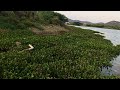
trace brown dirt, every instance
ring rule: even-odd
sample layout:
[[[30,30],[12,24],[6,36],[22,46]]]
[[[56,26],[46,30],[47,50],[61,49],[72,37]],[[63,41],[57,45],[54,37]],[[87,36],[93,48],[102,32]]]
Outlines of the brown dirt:
[[[59,26],[51,25],[47,26],[43,26],[43,29],[45,30],[42,31],[36,28],[31,28],[32,32],[39,35],[57,35],[64,34],[64,33],[69,31],[63,27]]]
[[[0,29],[0,33],[4,33],[8,31],[4,29]]]

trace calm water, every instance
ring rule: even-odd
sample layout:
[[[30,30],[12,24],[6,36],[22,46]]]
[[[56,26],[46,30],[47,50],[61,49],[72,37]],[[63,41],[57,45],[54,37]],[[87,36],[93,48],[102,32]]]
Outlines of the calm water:
[[[74,27],[79,27],[83,29],[87,29],[100,32],[100,33],[104,33],[99,35],[105,36],[105,40],[106,39],[110,40],[113,44],[113,45],[117,46],[115,45],[120,45],[120,30],[112,29],[99,28],[93,27],[80,26],[76,26]],[[101,73],[107,75],[112,75],[112,74],[116,75],[120,75],[120,55],[118,56],[111,61],[111,62],[113,66],[111,67],[106,67],[108,68],[104,67],[101,69]]]

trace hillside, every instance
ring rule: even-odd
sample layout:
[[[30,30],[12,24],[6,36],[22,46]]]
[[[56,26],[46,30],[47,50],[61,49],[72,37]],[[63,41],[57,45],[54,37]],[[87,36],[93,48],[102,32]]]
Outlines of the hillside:
[[[0,28],[6,29],[8,28],[13,30],[14,29],[24,29],[30,27],[34,27],[40,29],[42,29],[42,25],[47,25],[51,24],[56,25],[64,26],[64,22],[66,22],[68,20],[66,16],[65,18],[65,16],[58,13],[57,13],[50,11],[0,11]]]

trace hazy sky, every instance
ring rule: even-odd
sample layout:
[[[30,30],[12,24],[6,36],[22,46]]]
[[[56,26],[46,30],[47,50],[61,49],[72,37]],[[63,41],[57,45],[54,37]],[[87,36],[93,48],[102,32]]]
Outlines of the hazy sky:
[[[100,22],[104,22],[105,23],[113,20],[120,21],[120,11],[56,11],[54,12],[58,12],[62,14],[63,14],[69,18],[74,20],[89,21],[95,23]]]

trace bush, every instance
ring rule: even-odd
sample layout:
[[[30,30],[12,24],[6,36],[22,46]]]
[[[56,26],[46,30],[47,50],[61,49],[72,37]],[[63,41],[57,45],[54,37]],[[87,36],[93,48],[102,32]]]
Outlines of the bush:
[[[38,14],[39,21],[45,24],[49,24],[62,25],[61,23],[63,23],[69,20],[68,19],[68,18],[63,15],[61,15],[61,14],[50,11],[39,11]]]

